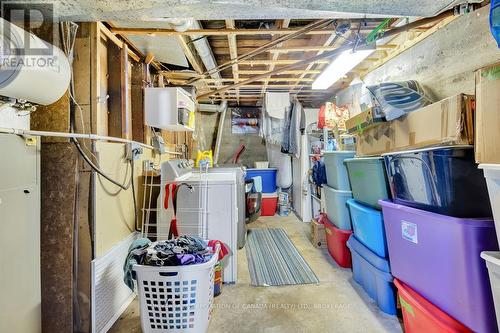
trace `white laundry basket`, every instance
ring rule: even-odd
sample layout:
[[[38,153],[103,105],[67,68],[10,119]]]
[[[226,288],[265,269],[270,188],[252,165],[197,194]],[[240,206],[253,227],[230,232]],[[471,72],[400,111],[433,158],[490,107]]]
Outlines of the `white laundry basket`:
[[[143,333],[176,332],[203,333],[207,331],[211,314],[213,301],[214,267],[218,260],[219,245],[217,246],[215,253],[207,263],[182,266],[170,266],[160,267],[141,265],[134,265],[133,269],[136,272],[141,315],[141,324]]]
[[[485,260],[488,269],[490,282],[493,298],[498,326],[500,328],[500,252],[482,252],[481,257]]]
[[[500,164],[480,164],[478,168],[483,169],[484,175],[486,179],[490,201],[492,209],[498,241],[500,242]]]

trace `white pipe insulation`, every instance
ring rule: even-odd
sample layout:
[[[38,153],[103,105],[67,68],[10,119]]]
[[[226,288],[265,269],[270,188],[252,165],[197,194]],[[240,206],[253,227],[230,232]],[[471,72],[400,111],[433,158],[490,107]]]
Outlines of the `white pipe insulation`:
[[[0,95],[43,105],[51,104],[58,100],[68,89],[71,76],[71,69],[69,61],[63,51],[0,17]]]

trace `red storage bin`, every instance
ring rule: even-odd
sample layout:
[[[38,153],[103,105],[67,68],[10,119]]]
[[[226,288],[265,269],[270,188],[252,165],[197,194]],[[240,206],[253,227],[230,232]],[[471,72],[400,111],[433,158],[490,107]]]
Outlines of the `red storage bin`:
[[[269,194],[263,193],[262,195],[261,216],[274,216],[277,210],[278,199],[278,195],[276,191],[275,193],[271,193]]]
[[[329,220],[324,221],[326,237],[328,251],[333,258],[341,267],[348,268],[352,268],[351,257],[351,253],[349,249],[346,244],[348,240],[352,233],[352,231],[348,230],[343,230],[339,229],[332,224]]]
[[[394,282],[397,287],[403,315],[404,329],[406,333],[418,333],[422,332],[429,333],[447,333],[470,332],[474,332],[454,319],[437,307],[428,301],[402,282],[394,278]]]

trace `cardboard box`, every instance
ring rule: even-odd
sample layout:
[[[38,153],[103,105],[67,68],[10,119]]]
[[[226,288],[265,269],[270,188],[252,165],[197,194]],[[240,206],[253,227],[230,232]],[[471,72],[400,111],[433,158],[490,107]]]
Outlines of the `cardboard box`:
[[[350,134],[364,130],[368,129],[375,126],[379,123],[385,121],[385,118],[375,113],[375,109],[371,108],[351,118],[346,121],[346,128],[348,133]]]
[[[356,151],[358,156],[376,156],[392,151],[393,147],[393,138],[394,134],[390,122],[383,122],[385,123],[380,123],[371,128],[363,130],[357,134],[358,140],[357,138]]]
[[[476,137],[475,154],[477,163],[487,163],[500,164],[500,63],[480,69],[476,73]]]
[[[474,97],[460,94],[425,107],[417,111],[411,112],[406,115],[391,122],[379,124],[359,134],[357,152],[358,156],[372,156],[390,152],[444,145],[468,145],[474,143],[474,128],[473,124],[474,110]]]
[[[325,248],[327,247],[325,229],[323,224],[318,222],[315,218],[311,222],[311,240],[313,245],[318,248]]]

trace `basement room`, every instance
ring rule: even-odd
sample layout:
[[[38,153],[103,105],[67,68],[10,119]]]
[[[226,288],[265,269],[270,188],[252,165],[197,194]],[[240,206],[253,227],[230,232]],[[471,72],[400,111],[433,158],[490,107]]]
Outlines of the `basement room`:
[[[5,228],[0,233],[0,332],[11,333],[307,333],[312,332],[499,333],[500,318],[500,0],[224,0],[105,0],[4,0],[0,4],[0,222]]]

